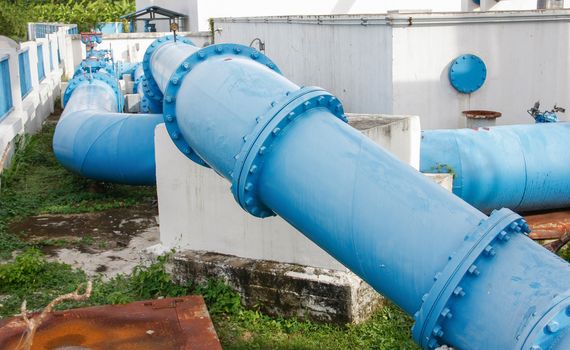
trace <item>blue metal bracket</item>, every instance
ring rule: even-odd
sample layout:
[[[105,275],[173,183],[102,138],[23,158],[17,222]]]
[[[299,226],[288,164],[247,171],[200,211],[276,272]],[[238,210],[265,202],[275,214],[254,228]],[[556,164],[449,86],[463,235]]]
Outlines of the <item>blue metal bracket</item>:
[[[468,94],[478,90],[485,82],[487,74],[487,69],[482,59],[477,56],[470,54],[466,54],[458,57],[452,62],[448,72],[450,84],[461,93]]]
[[[488,263],[496,254],[495,246],[507,243],[510,239],[510,235],[531,233],[527,223],[517,214],[508,209],[502,209],[493,212],[489,218],[482,221],[476,229],[465,238],[466,243],[453,255],[449,257],[449,261],[445,268],[433,278],[437,280],[430,290],[422,299],[423,303],[419,311],[414,315],[415,323],[412,329],[413,338],[425,349],[435,349],[442,345],[439,340],[444,336],[446,322],[453,322],[453,305],[469,292],[463,289],[469,283],[463,283],[465,279],[478,276],[480,272],[480,267]]]
[[[189,158],[199,164],[208,167],[208,165],[194,152],[181,135],[176,116],[176,105],[175,101],[180,87],[183,80],[190,71],[197,65],[212,57],[229,56],[241,56],[248,57],[264,65],[280,74],[282,73],[271,60],[253,48],[241,45],[233,44],[219,44],[206,47],[194,53],[185,60],[181,64],[172,75],[164,92],[163,113],[167,129],[173,141],[179,150]]]
[[[258,124],[251,134],[244,137],[245,142],[240,153],[236,157],[236,163],[232,175],[232,192],[236,200],[244,210],[257,217],[262,218],[275,215],[258,197],[256,192],[258,177],[264,161],[264,155],[270,152],[272,142],[281,134],[285,132],[287,126],[307,111],[314,108],[327,108],[334,116],[348,123],[341,103],[338,99],[329,93],[317,87],[304,87],[293,93],[289,94],[281,101],[275,102],[267,114],[256,119]]]
[[[152,74],[150,67],[150,62],[152,55],[156,49],[163,45],[174,41],[174,35],[168,35],[163,37],[156,39],[147,49],[144,56],[142,64],[143,70],[146,78],[147,84],[143,84],[143,88],[146,95],[158,101],[162,101],[163,95],[156,82]],[[193,42],[189,39],[180,36],[176,36],[176,40],[183,43],[195,46]]]

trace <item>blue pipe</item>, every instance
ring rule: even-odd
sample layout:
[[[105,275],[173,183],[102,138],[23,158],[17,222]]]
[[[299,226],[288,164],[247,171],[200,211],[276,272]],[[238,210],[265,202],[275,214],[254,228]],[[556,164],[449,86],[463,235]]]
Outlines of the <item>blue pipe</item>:
[[[134,72],[134,84],[133,89],[135,93],[139,94],[140,98],[140,113],[162,113],[162,100],[157,100],[147,95],[149,92],[149,85],[145,76],[144,71],[141,64],[139,65]]]
[[[454,176],[453,192],[472,205],[485,212],[504,207],[519,211],[527,211],[570,207],[570,151],[568,147],[570,135],[570,123],[552,123],[548,124],[500,126],[491,128],[425,131],[422,135],[420,170],[424,172],[452,172]]]
[[[59,162],[67,169],[85,177],[97,180],[134,185],[155,185],[154,130],[155,126],[163,122],[161,114],[131,114],[119,113],[122,109],[118,88],[111,77],[101,74],[90,76],[79,76],[71,81],[64,95],[65,109],[56,127],[53,142],[54,153]]]
[[[133,71],[131,78],[131,79],[134,83],[133,89],[134,93],[138,92],[139,85],[141,81],[144,77],[144,71],[142,67],[142,64],[139,63]]]
[[[257,217],[279,215],[415,318],[413,337],[425,349],[433,349],[442,343],[465,349],[556,349],[555,344],[567,343],[570,326],[570,265],[527,238],[529,227],[520,216],[507,209],[494,212],[489,217],[428,180],[423,175],[399,161],[348,125],[340,102],[332,95],[318,88],[298,86],[285,78],[268,58],[251,48],[232,44],[213,45],[199,50],[182,42],[173,43],[171,37],[155,43],[145,55],[145,74],[150,74],[164,97],[164,119],[170,136],[179,149],[192,160],[211,167],[230,182],[235,199],[244,210]]]

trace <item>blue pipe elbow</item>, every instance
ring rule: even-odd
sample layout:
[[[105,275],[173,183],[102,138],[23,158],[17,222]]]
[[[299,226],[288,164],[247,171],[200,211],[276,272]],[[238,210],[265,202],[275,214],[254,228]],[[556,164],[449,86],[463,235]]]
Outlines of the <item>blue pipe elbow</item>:
[[[568,148],[570,133],[570,123],[553,123],[549,124],[500,126],[489,128],[427,131],[422,132],[420,170],[427,173],[442,172],[450,172],[454,174],[453,192],[472,205],[485,212],[504,207],[519,211],[528,211],[570,207],[570,154]]]
[[[56,127],[53,142],[54,153],[59,162],[67,169],[85,177],[101,181],[137,185],[155,185],[154,129],[162,120],[162,115],[126,114],[118,113],[121,109],[117,100],[117,87],[101,77],[97,79],[87,79],[81,77],[71,82],[65,94],[65,109]]]
[[[301,88],[281,75],[272,61],[252,48],[229,44],[213,45],[200,50],[180,44],[165,44],[155,49],[149,60],[149,69],[164,97],[164,119],[171,138],[182,152],[195,161],[202,161],[230,182],[235,199],[244,210],[257,217],[279,215],[415,318],[413,337],[424,349],[435,349],[442,343],[462,349],[554,349],[552,343],[565,343],[563,333],[570,328],[570,265],[527,238],[530,229],[521,217],[507,209],[494,212],[489,217],[427,179],[408,165],[403,164],[347,124],[342,105],[335,97],[319,88]],[[548,326],[557,321],[557,333],[548,331]],[[166,62],[179,61],[177,68]],[[406,249],[402,249],[402,240],[406,240]]]

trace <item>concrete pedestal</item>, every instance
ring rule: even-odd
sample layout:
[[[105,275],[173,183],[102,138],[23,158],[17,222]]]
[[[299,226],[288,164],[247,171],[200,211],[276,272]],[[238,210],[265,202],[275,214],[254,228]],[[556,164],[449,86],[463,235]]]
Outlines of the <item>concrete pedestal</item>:
[[[256,308],[268,315],[339,324],[358,323],[366,320],[383,301],[382,297],[367,284],[351,272],[331,269],[321,269],[312,267],[261,260],[250,259],[207,252],[186,251],[175,254],[173,272],[179,282],[205,282],[208,277],[222,280],[240,293],[243,304],[249,308]]]

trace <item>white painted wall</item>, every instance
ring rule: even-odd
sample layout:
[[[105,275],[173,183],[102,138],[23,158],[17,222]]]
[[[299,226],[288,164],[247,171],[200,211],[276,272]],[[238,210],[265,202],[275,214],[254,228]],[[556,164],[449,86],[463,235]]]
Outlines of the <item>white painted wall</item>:
[[[63,70],[57,65],[57,49],[60,41],[59,34],[51,34],[47,38],[18,44],[10,39],[0,36],[0,56],[9,55],[9,62],[13,108],[0,122],[0,172],[9,164],[13,154],[16,140],[19,135],[34,133],[39,130],[43,122],[53,111],[55,99],[61,95],[59,86]],[[29,55],[32,85],[32,89],[22,100],[21,95],[18,56],[19,52],[28,49]],[[44,62],[46,78],[40,82],[38,81],[37,58],[37,43],[44,43]],[[54,69],[50,71],[49,54],[53,55]],[[52,52],[49,51],[49,42],[52,42]],[[65,51],[63,45],[59,50]]]
[[[215,43],[223,42],[249,45],[254,38],[259,37],[265,42],[265,54],[272,59],[287,77],[292,81],[305,86],[319,86],[325,88],[341,99],[346,110],[356,113],[373,113],[392,114],[391,102],[392,60],[392,35],[390,26],[382,25],[361,26],[359,16],[344,16],[359,24],[343,25],[317,25],[310,22],[319,20],[314,16],[306,16],[302,18],[307,21],[294,24],[287,23],[286,19],[272,23],[266,23],[262,20],[250,23],[244,22],[217,22],[216,26],[222,29],[216,33]]]
[[[232,196],[229,183],[210,169],[199,166],[185,157],[172,142],[163,123],[155,129],[155,149],[157,168],[157,188],[159,203],[160,233],[161,246],[152,248],[156,251],[163,251],[171,249],[207,251],[255,259],[267,260],[340,270],[346,268],[278,216],[264,219],[255,218],[241,209]],[[420,126],[418,117],[390,118],[375,116],[349,116],[351,121],[382,120],[387,125],[372,127],[362,132],[381,145],[390,147],[400,159],[417,167],[419,163]]]
[[[472,0],[461,0],[462,2],[461,11],[508,11],[529,10],[533,10],[537,9],[537,5],[539,0],[480,0],[480,6],[475,4]],[[570,0],[565,0],[562,2],[564,8],[570,8]],[[556,1],[550,0],[554,3]]]
[[[499,17],[489,14],[476,14],[472,23],[463,23],[452,25],[434,25],[427,23],[411,26],[393,26],[393,112],[397,114],[421,114],[423,129],[454,128],[463,127],[462,110],[483,109],[499,111],[504,115],[497,119],[497,124],[509,124],[530,123],[534,120],[525,112],[539,99],[544,107],[550,108],[556,103],[562,106],[570,106],[570,18],[563,21],[548,21],[526,20],[491,23]],[[471,94],[461,94],[451,87],[448,78],[449,65],[458,55],[472,53],[482,58],[488,68],[487,80],[481,89]],[[567,115],[562,114],[563,120],[570,120]],[[562,11],[565,16],[569,16],[569,11]]]
[[[482,10],[487,11],[500,11],[523,10],[530,10],[537,9],[537,0],[502,0],[497,2],[496,0],[481,0],[481,4]]]
[[[263,0],[168,0],[136,0],[136,10],[153,5],[159,6],[189,15],[190,24],[189,31],[209,31],[209,18],[230,17],[274,16],[287,15],[316,15],[339,14],[382,13],[392,10],[420,10],[443,11],[461,11],[461,4],[459,0],[336,0],[289,0],[280,2]],[[163,26],[157,25],[157,30],[168,30]],[[142,30],[141,24],[138,30]]]
[[[341,99],[347,110],[359,113],[402,114],[422,115],[422,125],[425,129],[456,128],[464,125],[461,112],[470,109],[487,109],[499,111],[504,115],[497,120],[497,124],[530,123],[534,121],[525,112],[539,99],[544,107],[551,108],[554,103],[564,107],[570,107],[570,10],[551,11],[487,12],[419,14],[266,17],[234,19],[216,19],[216,42],[236,42],[248,45],[256,36],[265,41],[267,54],[291,80],[304,85],[318,85],[330,91]],[[448,78],[448,66],[455,57],[467,53],[477,54],[484,60],[488,69],[487,80],[481,89],[469,95],[460,94],[450,84]],[[560,116],[562,120],[570,120],[569,114]]]

